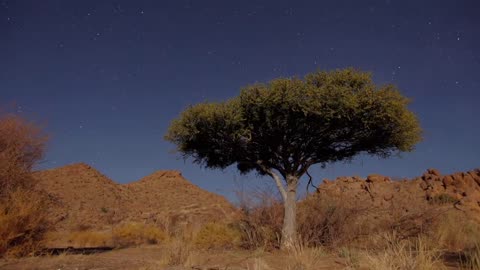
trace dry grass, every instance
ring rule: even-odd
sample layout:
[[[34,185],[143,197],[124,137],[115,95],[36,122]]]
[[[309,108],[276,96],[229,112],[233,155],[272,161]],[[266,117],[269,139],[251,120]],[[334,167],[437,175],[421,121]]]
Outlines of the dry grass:
[[[199,230],[194,239],[195,246],[201,249],[230,249],[236,247],[240,244],[241,235],[239,231],[231,226],[226,224],[218,223],[208,223]]]
[[[71,243],[76,247],[94,247],[107,246],[112,244],[112,237],[111,233],[91,231],[79,231],[72,233],[69,237],[69,243]]]
[[[167,239],[167,234],[165,233],[159,228],[153,225],[142,224],[138,223],[128,223],[119,226],[113,229],[113,242],[114,246],[119,247],[125,247],[138,245],[143,244],[158,244]]]
[[[165,242],[163,255],[161,259],[162,264],[170,266],[189,266],[193,264],[194,256],[193,248],[191,243],[187,241],[180,239],[172,239],[166,243]]]
[[[462,212],[456,211],[451,211],[442,216],[437,223],[433,230],[433,239],[444,249],[452,251],[457,251],[467,249],[473,249],[480,241],[480,226],[479,224],[469,220]]]
[[[346,269],[356,269],[360,268],[361,254],[358,250],[353,248],[347,247],[341,247],[338,251],[338,257],[344,259],[344,262],[346,266]]]
[[[134,223],[127,223],[116,227],[112,230],[105,231],[87,230],[76,231],[67,236],[69,243],[76,247],[91,247],[110,246],[118,248],[122,248],[141,245],[144,244],[159,244],[167,241],[168,237],[161,229],[153,225]]]
[[[464,251],[464,258],[461,263],[462,268],[467,269],[480,269],[480,242],[478,242],[474,245],[475,246]]]
[[[287,261],[289,262],[286,269],[291,270],[312,270],[317,269],[318,265],[320,264],[322,259],[327,255],[326,251],[320,247],[314,247],[310,248],[301,243],[297,243],[292,249],[288,251],[288,257]]]
[[[368,269],[377,270],[437,270],[446,269],[441,260],[441,251],[435,247],[436,246],[426,238],[420,237],[410,240],[400,240],[394,235],[389,235],[385,240],[388,245],[383,251],[376,253],[365,254]]]

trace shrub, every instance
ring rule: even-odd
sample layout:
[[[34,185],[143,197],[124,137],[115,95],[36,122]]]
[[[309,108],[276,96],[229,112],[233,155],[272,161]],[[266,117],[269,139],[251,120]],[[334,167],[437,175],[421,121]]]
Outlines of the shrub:
[[[129,223],[121,225],[113,230],[113,237],[114,245],[119,247],[123,247],[132,246],[143,244],[157,244],[165,240],[167,236],[161,229],[152,225],[149,225],[137,223]]]
[[[430,203],[437,204],[441,204],[439,205],[446,204],[453,204],[457,202],[458,202],[458,200],[452,196],[446,193],[442,193],[434,196],[431,198]]]
[[[278,248],[280,245],[280,238],[282,226],[283,214],[283,205],[277,200],[272,199],[262,201],[261,203],[244,212],[244,216],[235,226],[240,233],[240,246],[247,249],[253,249],[262,248],[269,249]]]
[[[45,207],[48,197],[35,189],[35,180],[32,176],[31,171],[33,167],[43,156],[46,137],[35,125],[17,116],[11,115],[0,116],[0,240],[0,256],[7,254],[15,256],[23,256],[31,253],[40,246],[43,235],[47,228]]]
[[[9,194],[8,197],[4,197],[0,205],[0,255],[3,254],[11,255],[16,257],[28,255],[40,248],[43,237],[48,227],[46,222],[44,213],[45,205],[43,195],[36,192],[24,189],[17,189]]]
[[[368,235],[379,229],[380,222],[365,224],[362,219],[366,217],[368,209],[357,205],[354,207],[347,205],[341,198],[317,196],[313,195],[308,197],[299,203],[298,208],[299,208],[297,216],[298,224],[298,233],[301,240],[308,246],[324,246],[337,247],[346,244],[350,244],[361,235]]]
[[[31,171],[34,165],[43,158],[45,143],[47,138],[38,127],[22,118],[12,115],[0,116],[0,187],[0,198],[4,198],[9,193],[21,188],[23,188],[31,190],[35,184],[35,182],[31,175]]]
[[[202,249],[232,248],[239,245],[241,237],[240,232],[236,229],[231,226],[225,224],[219,223],[208,223],[199,230],[194,239],[194,244],[198,247]]]

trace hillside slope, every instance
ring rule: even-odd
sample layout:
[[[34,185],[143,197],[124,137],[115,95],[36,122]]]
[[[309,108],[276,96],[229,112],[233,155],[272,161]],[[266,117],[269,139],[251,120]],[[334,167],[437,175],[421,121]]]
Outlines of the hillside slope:
[[[158,171],[138,181],[127,184],[118,184],[88,165],[80,163],[49,170],[35,172],[34,176],[38,179],[39,187],[50,195],[53,200],[49,209],[50,219],[54,224],[57,231],[72,231],[90,229],[105,229],[121,223],[136,222],[149,223],[166,222],[170,224],[202,223],[208,221],[222,220],[231,217],[236,210],[225,198],[202,189],[186,180],[179,171]]]

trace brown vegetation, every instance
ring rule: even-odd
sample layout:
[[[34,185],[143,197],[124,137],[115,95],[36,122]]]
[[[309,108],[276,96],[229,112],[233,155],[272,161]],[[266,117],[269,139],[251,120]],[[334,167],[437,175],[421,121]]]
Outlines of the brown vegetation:
[[[45,221],[44,204],[47,198],[44,194],[36,190],[36,181],[32,178],[31,171],[33,167],[43,156],[46,137],[37,126],[17,116],[10,115],[0,117],[0,236],[0,256],[7,254],[18,256],[26,255],[32,252],[39,246],[47,227]]]

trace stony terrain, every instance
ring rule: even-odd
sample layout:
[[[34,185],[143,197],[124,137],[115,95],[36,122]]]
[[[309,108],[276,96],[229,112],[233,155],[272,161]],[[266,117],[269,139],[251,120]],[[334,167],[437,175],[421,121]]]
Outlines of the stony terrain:
[[[409,213],[414,212],[420,208],[433,205],[436,206],[444,206],[452,207],[459,211],[463,212],[471,218],[475,219],[480,223],[480,169],[446,175],[442,175],[437,169],[428,169],[422,176],[412,179],[405,179],[397,181],[393,181],[390,177],[374,174],[370,175],[365,179],[358,177],[340,177],[333,181],[325,179],[322,184],[318,187],[317,192],[320,197],[325,196],[342,198],[347,202],[360,208],[377,209],[387,209],[396,208],[405,213]]]

